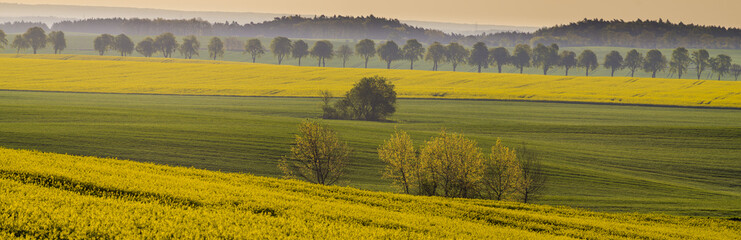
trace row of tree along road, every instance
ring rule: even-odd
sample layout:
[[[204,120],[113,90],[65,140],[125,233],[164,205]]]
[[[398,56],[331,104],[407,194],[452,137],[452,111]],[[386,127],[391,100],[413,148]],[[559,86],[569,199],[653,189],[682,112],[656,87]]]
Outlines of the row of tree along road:
[[[605,55],[601,65],[594,51],[587,49],[578,54],[568,50],[560,51],[558,44],[545,45],[537,44],[534,48],[527,44],[517,44],[512,53],[505,47],[488,48],[484,42],[477,42],[470,50],[455,42],[444,45],[437,42],[433,43],[426,48],[416,39],[409,39],[402,47],[393,41],[386,41],[377,45],[375,41],[370,39],[363,39],[353,47],[342,45],[336,50],[331,42],[326,40],[316,41],[312,47],[302,40],[293,41],[285,37],[276,37],[271,42],[268,50],[259,39],[249,39],[244,46],[244,53],[249,55],[253,63],[267,52],[271,52],[281,65],[285,58],[297,58],[300,67],[302,59],[309,56],[315,58],[318,67],[326,66],[326,60],[338,57],[341,61],[344,68],[349,59],[355,55],[363,59],[366,69],[370,60],[377,56],[390,70],[392,62],[403,60],[409,61],[410,69],[414,69],[415,62],[425,60],[433,63],[432,71],[437,71],[441,64],[451,64],[454,72],[459,65],[466,64],[476,67],[478,72],[490,66],[496,67],[498,72],[502,73],[502,67],[508,65],[516,67],[522,74],[525,68],[532,67],[542,69],[544,75],[556,68],[565,69],[565,75],[569,75],[569,69],[583,69],[586,77],[600,66],[610,70],[612,76],[618,71],[626,69],[632,78],[637,70],[645,71],[655,78],[658,72],[669,71],[671,77],[682,78],[690,69],[694,69],[699,80],[706,71],[706,78],[717,76],[718,80],[730,74],[737,80],[741,73],[741,65],[733,64],[730,56],[723,54],[711,57],[707,51],[702,49],[691,52],[683,47],[676,48],[669,59],[658,50],[650,50],[644,54],[635,49],[626,53],[625,58],[619,51],[612,51]],[[121,56],[131,55],[135,51],[146,57],[150,57],[158,53],[167,58],[173,57],[173,53],[178,52],[186,59],[198,56],[201,46],[196,36],[185,36],[180,44],[172,33],[164,33],[153,38],[148,37],[136,44],[125,34],[113,35],[103,34],[95,38],[93,44],[94,49],[101,55],[111,50],[119,52]],[[67,47],[64,33],[59,31],[50,32],[47,36],[42,28],[32,27],[25,34],[17,35],[10,46],[18,51],[32,47],[34,54],[49,43],[58,54]],[[219,37],[212,37],[207,47],[210,58],[215,60],[224,56],[225,44]],[[0,31],[0,48],[7,44],[4,33]]]
[[[377,149],[379,160],[386,164],[383,176],[394,181],[401,191],[407,194],[464,198],[479,198],[530,202],[544,189],[546,182],[546,175],[534,152],[523,147],[516,150],[505,146],[498,139],[488,155],[484,154],[475,141],[459,134],[449,133],[443,130],[416,150],[411,136],[404,131],[398,130]],[[280,160],[279,167],[287,177],[300,179],[315,183],[329,185],[336,183],[344,176],[352,154],[349,146],[339,138],[335,132],[315,121],[308,120],[300,124],[289,154]],[[328,105],[329,97],[325,94],[323,110],[325,118],[335,118],[353,120],[383,120],[395,112],[396,94],[394,87],[386,78],[376,76],[363,78],[332,107]]]

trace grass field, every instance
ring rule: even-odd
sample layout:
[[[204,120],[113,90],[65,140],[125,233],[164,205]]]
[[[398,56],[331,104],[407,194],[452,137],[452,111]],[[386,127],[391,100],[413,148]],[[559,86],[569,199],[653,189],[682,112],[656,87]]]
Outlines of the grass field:
[[[450,199],[371,192],[341,187],[325,187],[300,182],[140,163],[118,160],[14,150],[0,148],[0,239],[106,239],[110,238],[133,239],[170,239],[193,238],[246,239],[734,239],[741,238],[741,223],[724,219],[696,218],[662,215],[598,213],[575,209],[479,200]]]
[[[509,74],[487,74],[375,69],[352,69],[282,66],[261,64],[238,64],[231,62],[192,61],[133,58],[100,57],[65,55],[2,55],[0,62],[4,69],[0,74],[5,81],[0,82],[0,89],[10,90],[64,91],[83,92],[209,95],[250,96],[285,96],[296,97],[317,96],[320,90],[328,90],[339,96],[351,88],[352,84],[363,77],[378,75],[389,78],[396,86],[399,97],[406,98],[491,99],[508,100],[581,102],[713,107],[741,108],[741,82],[703,80],[657,79],[617,77],[573,77]]]
[[[392,122],[322,121],[338,131],[354,150],[348,179],[342,185],[378,191],[396,191],[389,181],[381,179],[382,164],[377,158],[376,148],[397,128],[408,130],[418,145],[433,136],[441,129],[463,133],[476,140],[486,152],[499,136],[506,145],[515,147],[524,143],[537,152],[546,165],[550,181],[545,194],[537,203],[570,206],[602,211],[659,212],[674,214],[713,216],[741,216],[741,140],[741,111],[728,109],[701,109],[580,104],[456,100],[420,100],[402,99]],[[0,146],[88,156],[114,157],[139,161],[278,177],[277,160],[287,153],[298,123],[304,119],[319,116],[319,100],[310,98],[238,97],[57,93],[0,91]]]
[[[65,54],[98,55],[99,53],[93,50],[93,40],[97,35],[90,34],[66,33],[68,47],[64,52]],[[604,61],[604,56],[612,50],[618,51],[624,56],[633,48],[615,47],[564,47],[560,50],[570,50],[578,54],[585,49],[593,50],[597,55],[600,63]],[[226,51],[222,60],[228,61],[245,62],[251,61],[250,55],[246,55],[241,51]],[[713,56],[720,54],[727,54],[737,63],[741,62],[741,50],[710,49],[709,53]],[[200,55],[193,58],[205,60],[209,59],[209,52],[205,49],[211,37],[205,36],[197,37],[201,43]],[[335,49],[345,44],[353,48],[360,39],[331,39]],[[257,63],[277,64],[277,59],[269,52],[257,59]],[[354,68],[362,68],[364,63],[360,57],[354,55],[347,63],[347,67]],[[385,63],[376,57],[370,60],[368,68],[386,68]],[[415,69],[422,70],[432,70],[432,62],[418,61],[415,64]],[[392,69],[409,69],[409,62],[400,60],[392,63]],[[595,71],[589,73],[593,76],[610,76],[610,70],[600,67]],[[330,67],[342,67],[341,59],[335,58],[325,62]],[[463,64],[459,66],[457,71],[466,72],[475,72],[477,68]],[[316,60],[308,57],[302,59],[302,66],[316,66]],[[524,73],[541,75],[543,71],[535,68],[526,68]],[[584,69],[571,69],[570,76],[584,76]],[[519,69],[512,66],[506,66],[502,70],[507,73],[519,73]],[[298,59],[284,59],[284,65],[298,65]],[[452,71],[452,65],[444,63],[438,68],[442,71]],[[688,79],[696,79],[696,73],[693,68],[683,78]],[[564,75],[564,69],[554,69],[549,72],[550,75]],[[266,49],[270,44],[271,38],[259,38]],[[652,75],[643,71],[637,71],[635,77],[649,77]],[[625,69],[616,73],[616,76],[629,77],[629,72]],[[673,49],[659,49],[669,59]],[[661,72],[657,76],[671,78],[677,77],[667,72]],[[130,36],[135,43],[141,41],[146,36]],[[38,52],[42,54],[53,54],[53,49],[47,48]],[[0,49],[0,53],[15,53],[15,49]],[[317,39],[304,39],[311,47]],[[108,51],[106,56],[118,56],[116,51]],[[705,72],[702,79],[717,79],[717,76],[710,78]],[[496,68],[487,68],[484,72],[495,72]],[[722,78],[724,80],[735,80],[729,75]],[[648,49],[637,49],[645,55]],[[6,38],[12,40],[15,35],[11,34]],[[243,42],[249,38],[239,37]],[[178,41],[181,42],[182,36],[177,36]],[[27,49],[24,53],[28,54],[32,51]],[[176,52],[175,57],[183,58]],[[386,40],[376,40],[377,44]],[[133,56],[142,56],[135,52]],[[397,42],[401,47],[404,42]],[[515,48],[509,48],[510,53]],[[161,57],[157,54],[156,59]],[[471,45],[466,47],[470,49]]]

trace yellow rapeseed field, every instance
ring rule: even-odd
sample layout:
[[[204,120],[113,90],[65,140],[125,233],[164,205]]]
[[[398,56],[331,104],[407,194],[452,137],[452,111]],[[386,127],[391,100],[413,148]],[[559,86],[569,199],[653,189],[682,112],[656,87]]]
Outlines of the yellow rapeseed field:
[[[484,99],[607,103],[741,108],[741,82],[679,79],[657,79],[618,77],[572,77],[510,74],[437,72],[425,71],[370,69],[349,69],[285,66],[214,61],[152,58],[80,56],[70,55],[6,55],[0,55],[0,89],[10,90],[63,91],[80,92],[205,95],[250,96],[294,96],[299,97],[318,96],[320,90],[328,90],[338,96],[351,88],[352,84],[363,77],[377,75],[389,78],[397,87],[398,97],[407,98]]]
[[[83,238],[114,239],[404,239],[702,239],[741,239],[741,223],[724,219],[698,218],[650,214],[599,213],[569,208],[481,200],[449,199],[364,191],[346,187],[327,187],[296,181],[167,166],[104,158],[87,157],[0,148],[0,239],[79,239]]]

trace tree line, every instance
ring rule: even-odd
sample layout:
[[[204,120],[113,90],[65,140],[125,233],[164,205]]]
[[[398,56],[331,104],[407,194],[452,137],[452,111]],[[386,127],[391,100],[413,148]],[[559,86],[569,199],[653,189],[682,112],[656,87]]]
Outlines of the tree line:
[[[491,46],[513,47],[519,44],[528,44],[533,45],[555,43],[565,47],[588,46],[611,46],[645,48],[674,48],[681,46],[692,48],[727,49],[741,49],[741,29],[680,23],[673,23],[668,20],[638,20],[633,21],[592,19],[587,19],[567,24],[541,28],[533,33],[509,32],[475,35],[463,35],[416,27],[402,23],[397,19],[380,18],[372,15],[355,17],[351,16],[320,16],[311,17],[286,16],[259,23],[239,24],[235,22],[221,22],[213,23],[199,19],[176,19],[104,18],[64,21],[53,24],[51,29],[58,31],[92,33],[103,34],[153,35],[168,31],[177,35],[263,37],[285,36],[290,38],[335,39],[380,39],[400,41],[415,39],[427,43],[438,42],[445,43],[456,42],[467,45],[483,42]],[[43,23],[16,22],[0,24],[0,28],[13,29],[36,26],[48,31],[49,27]]]
[[[286,37],[275,37],[271,42],[268,49],[256,38],[247,40],[243,50],[254,62],[268,51],[272,53],[280,64],[287,58],[297,58],[300,67],[302,59],[308,56],[315,58],[319,67],[326,67],[326,61],[336,57],[341,59],[343,68],[351,57],[357,55],[363,60],[366,69],[370,59],[377,56],[390,70],[392,62],[401,60],[409,61],[409,68],[414,69],[415,62],[425,60],[433,63],[432,71],[437,71],[440,65],[447,63],[451,65],[454,72],[460,64],[466,64],[476,67],[478,73],[489,66],[496,67],[498,73],[502,73],[502,66],[513,66],[523,73],[525,68],[532,67],[541,69],[544,75],[556,68],[562,68],[568,77],[570,69],[583,68],[586,77],[600,66],[610,70],[613,77],[617,71],[628,69],[632,78],[637,70],[642,70],[651,74],[654,79],[659,72],[669,71],[669,77],[682,78],[690,68],[697,72],[697,79],[701,79],[703,72],[707,73],[706,78],[717,76],[718,81],[724,76],[732,75],[737,81],[741,73],[741,65],[733,64],[730,56],[723,53],[711,58],[707,50],[701,49],[690,52],[684,47],[675,48],[669,60],[658,50],[649,50],[644,54],[635,49],[628,51],[624,57],[620,52],[612,51],[605,56],[601,64],[593,50],[586,49],[577,55],[575,52],[567,50],[560,51],[558,44],[545,45],[540,43],[533,47],[527,44],[516,44],[512,53],[505,47],[488,48],[484,42],[476,42],[470,50],[455,42],[444,45],[436,41],[425,48],[422,43],[415,39],[409,39],[402,47],[392,40],[385,41],[377,45],[375,41],[370,39],[363,39],[353,46],[343,45],[336,49],[332,43],[326,40],[316,41],[312,47],[302,40],[294,41]],[[135,51],[146,57],[159,53],[166,58],[173,57],[173,53],[178,52],[185,58],[189,59],[200,54],[201,44],[195,35],[183,37],[180,44],[174,34],[168,32],[154,37],[148,37],[136,44],[125,34],[116,35],[102,34],[93,40],[93,49],[102,55],[111,50],[117,51],[122,56],[130,55]],[[67,47],[64,32],[54,30],[48,34],[40,27],[32,27],[22,34],[17,35],[10,45],[18,53],[22,50],[31,48],[34,53],[50,44],[56,53],[60,53]],[[218,37],[212,37],[207,47],[211,60],[222,57],[229,43],[223,41]],[[8,44],[4,33],[0,30],[0,48]]]

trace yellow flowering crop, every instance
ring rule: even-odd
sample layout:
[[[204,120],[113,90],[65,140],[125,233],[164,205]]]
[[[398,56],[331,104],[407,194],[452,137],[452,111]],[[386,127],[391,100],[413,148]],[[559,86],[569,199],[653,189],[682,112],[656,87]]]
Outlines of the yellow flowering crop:
[[[132,239],[410,239],[715,239],[741,239],[741,223],[722,219],[682,217],[655,214],[601,213],[562,207],[554,207],[482,200],[438,198],[374,192],[334,186],[327,187],[296,181],[178,167],[174,167],[104,158],[87,157],[0,148],[0,239],[70,239],[93,238]]]
[[[625,77],[575,77],[509,74],[444,72],[374,69],[352,69],[284,66],[216,61],[151,58],[59,55],[7,55],[0,55],[0,89],[11,90],[62,91],[79,92],[208,95],[247,96],[294,96],[299,97],[318,96],[320,90],[328,90],[336,96],[342,95],[356,82],[363,77],[378,75],[389,78],[396,87],[399,98],[485,99],[509,100],[581,102],[689,106],[726,107],[741,108],[741,82],[705,80],[633,78]]]

